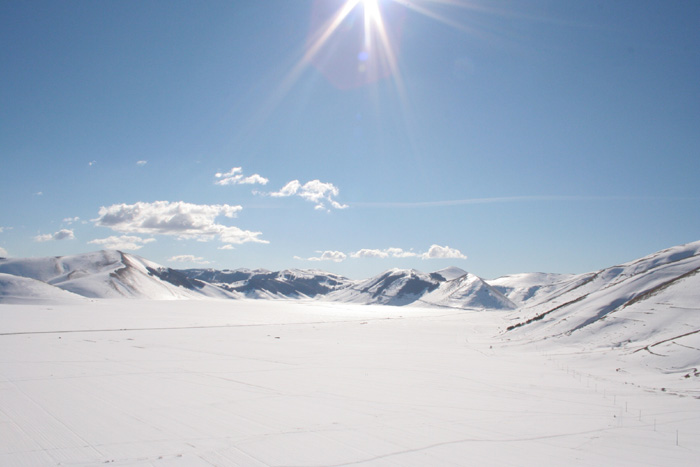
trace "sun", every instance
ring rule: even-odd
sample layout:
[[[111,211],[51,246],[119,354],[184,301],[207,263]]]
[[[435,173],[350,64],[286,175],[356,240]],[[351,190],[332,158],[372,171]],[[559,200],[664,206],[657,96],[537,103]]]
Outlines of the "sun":
[[[409,13],[423,16],[457,29],[473,32],[445,13],[446,9],[460,8],[479,9],[473,0],[314,0],[311,9],[310,24],[306,42],[299,57],[260,110],[261,116],[268,115],[294,86],[309,67],[313,67],[323,75],[329,83],[341,90],[364,87],[389,78],[400,101],[406,104],[406,95],[398,59],[401,46],[405,19]]]
[[[333,84],[340,89],[347,89],[366,85],[398,73],[397,54],[403,16],[397,2],[386,0],[350,0],[340,1],[318,0],[313,4],[311,26],[303,61],[314,66],[318,70]]]

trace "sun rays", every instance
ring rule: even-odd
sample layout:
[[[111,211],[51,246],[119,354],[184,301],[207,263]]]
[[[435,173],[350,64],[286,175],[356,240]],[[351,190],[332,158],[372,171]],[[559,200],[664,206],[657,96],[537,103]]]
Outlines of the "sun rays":
[[[443,13],[446,8],[477,8],[469,2],[459,0],[316,0],[312,7],[310,30],[301,56],[286,76],[275,96],[279,98],[291,89],[307,68],[313,67],[322,73],[332,84],[340,89],[350,89],[373,83],[385,78],[392,78],[399,94],[403,94],[403,81],[398,59],[404,20],[408,10],[460,30],[469,31],[469,27]]]
[[[297,84],[309,69],[314,69],[336,88],[343,91],[365,87],[385,80],[389,81],[404,111],[405,124],[411,127],[409,106],[399,59],[406,17],[410,14],[417,14],[456,29],[473,33],[474,31],[449,15],[450,10],[466,8],[483,12],[484,8],[466,0],[314,0],[311,9],[310,25],[306,41],[297,59],[261,108],[256,118],[249,123],[255,126],[262,123]]]

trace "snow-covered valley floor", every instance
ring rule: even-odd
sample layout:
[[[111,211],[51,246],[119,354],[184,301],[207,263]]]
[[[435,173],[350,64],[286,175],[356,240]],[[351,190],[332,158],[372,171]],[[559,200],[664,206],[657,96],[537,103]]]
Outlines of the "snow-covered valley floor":
[[[619,351],[583,353],[557,347],[509,342],[499,333],[507,326],[505,313],[410,307],[367,306],[308,301],[194,300],[189,301],[88,300],[60,304],[0,305],[0,466],[76,465],[291,466],[592,465],[696,465],[700,456],[700,401],[689,392],[680,395],[655,387],[655,376],[630,363],[618,371]]]

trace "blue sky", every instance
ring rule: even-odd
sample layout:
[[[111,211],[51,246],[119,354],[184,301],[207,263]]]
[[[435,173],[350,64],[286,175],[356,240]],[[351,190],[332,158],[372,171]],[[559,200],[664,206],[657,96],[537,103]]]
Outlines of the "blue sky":
[[[518,272],[586,272],[700,238],[700,4],[696,1],[414,1],[371,0],[357,3],[343,0],[249,0],[243,1],[3,2],[0,6],[0,254],[15,257],[74,254],[104,248],[120,248],[172,267],[319,268],[362,279],[394,266],[430,271],[453,265],[487,278]]]

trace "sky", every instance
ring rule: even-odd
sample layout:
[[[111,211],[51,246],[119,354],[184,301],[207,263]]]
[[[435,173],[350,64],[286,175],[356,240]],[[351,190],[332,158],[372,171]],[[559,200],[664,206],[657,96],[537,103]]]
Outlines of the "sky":
[[[63,1],[1,2],[0,8],[0,257],[63,256],[113,247],[174,268],[315,268],[360,279],[394,267],[433,271],[453,265],[485,278],[524,272],[576,273],[593,271],[700,238],[700,10],[698,1],[418,0]]]

